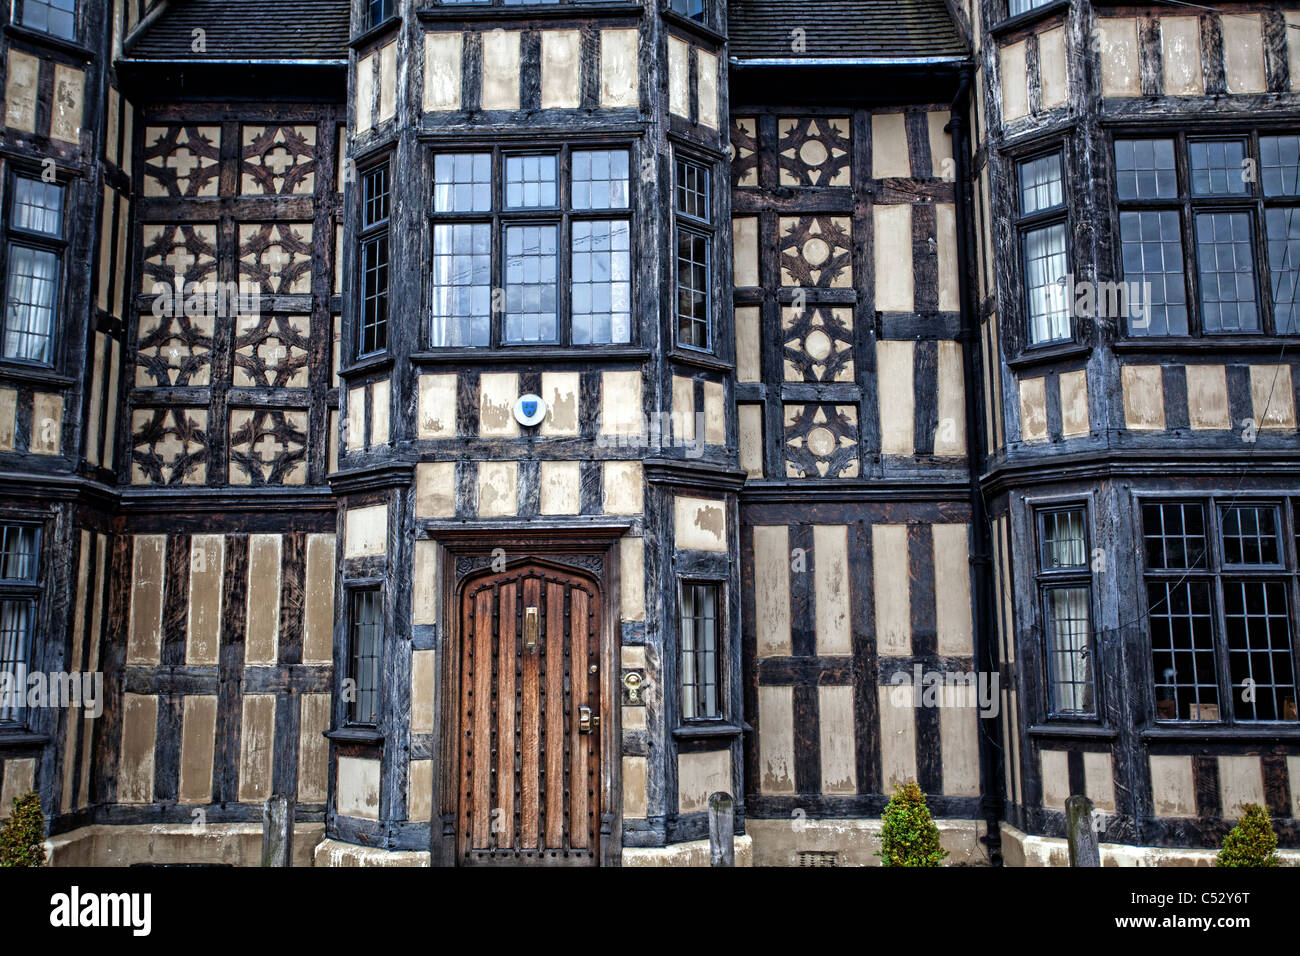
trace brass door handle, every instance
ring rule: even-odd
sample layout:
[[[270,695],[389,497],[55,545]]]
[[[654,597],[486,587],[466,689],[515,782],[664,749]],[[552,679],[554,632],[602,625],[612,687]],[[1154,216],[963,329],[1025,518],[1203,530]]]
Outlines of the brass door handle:
[[[584,734],[591,734],[600,724],[600,716],[593,714],[591,707],[586,705],[580,705],[579,710],[579,733]]]

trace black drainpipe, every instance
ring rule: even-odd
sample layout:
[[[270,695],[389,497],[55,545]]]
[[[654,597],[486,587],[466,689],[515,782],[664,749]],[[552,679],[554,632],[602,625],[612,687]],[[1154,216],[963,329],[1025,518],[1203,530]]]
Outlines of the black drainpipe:
[[[966,429],[970,482],[971,525],[973,532],[973,616],[975,627],[975,664],[977,675],[998,675],[998,649],[994,638],[989,525],[980,488],[980,472],[986,440],[980,414],[981,392],[978,323],[978,304],[974,301],[971,239],[975,231],[971,216],[968,133],[966,120],[971,90],[970,68],[961,71],[946,130],[951,133],[956,172],[954,196],[957,225],[957,254],[962,267],[960,273],[961,333],[966,381]],[[987,826],[986,844],[991,865],[1002,866],[1000,823],[1003,810],[1003,777],[998,771],[1002,749],[999,718],[980,714],[980,740],[981,807]],[[1000,692],[996,698],[999,713],[1002,701]]]

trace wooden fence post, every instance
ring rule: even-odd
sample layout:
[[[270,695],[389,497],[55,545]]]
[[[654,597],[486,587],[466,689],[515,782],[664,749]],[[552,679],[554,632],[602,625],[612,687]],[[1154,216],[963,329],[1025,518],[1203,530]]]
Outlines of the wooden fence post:
[[[709,797],[709,810],[710,867],[735,867],[733,798],[728,793],[716,792]]]
[[[1101,867],[1099,844],[1093,827],[1093,802],[1085,796],[1076,794],[1066,798],[1066,826],[1068,842],[1070,867]]]
[[[275,795],[266,801],[263,807],[262,867],[291,867],[293,855],[293,821],[296,808],[295,801],[286,795]]]

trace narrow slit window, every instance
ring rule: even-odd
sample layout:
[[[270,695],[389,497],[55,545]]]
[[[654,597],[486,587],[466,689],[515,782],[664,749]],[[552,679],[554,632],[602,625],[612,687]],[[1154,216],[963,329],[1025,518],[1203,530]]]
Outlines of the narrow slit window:
[[[351,642],[349,660],[349,677],[354,681],[355,697],[351,706],[350,723],[373,726],[378,724],[380,711],[380,674],[383,626],[381,593],[376,587],[352,591]]]
[[[681,634],[681,665],[682,713],[685,720],[717,719],[721,717],[718,602],[719,585],[687,582],[682,585]]]

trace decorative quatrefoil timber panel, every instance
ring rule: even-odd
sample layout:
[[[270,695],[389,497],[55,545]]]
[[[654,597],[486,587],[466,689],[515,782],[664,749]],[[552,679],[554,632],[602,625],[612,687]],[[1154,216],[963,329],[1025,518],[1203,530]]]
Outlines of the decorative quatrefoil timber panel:
[[[229,482],[233,485],[304,485],[307,477],[307,442],[308,412],[304,410],[260,409],[233,409],[230,414],[230,445]]]
[[[137,387],[205,386],[210,384],[211,359],[214,320],[211,315],[160,317],[146,313],[140,317],[138,330],[135,383]]]
[[[784,409],[784,428],[783,439],[787,477],[798,478],[820,477],[825,478],[842,478],[857,477],[860,473],[858,416],[856,407],[851,405],[786,405]]]
[[[242,282],[254,283],[263,294],[276,295],[311,293],[312,242],[313,228],[312,223],[264,223],[260,224],[242,224],[239,228],[239,270]]]
[[[315,152],[317,132],[315,126],[287,126],[244,126],[242,134],[241,194],[246,195],[313,195],[315,186]]]
[[[173,225],[146,224],[142,227],[143,263],[142,292],[151,295],[155,293],[155,285],[161,284],[174,291],[176,279],[182,278],[187,285],[194,283],[215,283],[217,279],[217,228],[215,224]]]
[[[153,408],[135,410],[132,417],[132,485],[201,485],[206,483],[207,475],[208,440],[207,434],[208,410],[199,408]]]
[[[233,383],[237,387],[307,388],[308,373],[310,318],[306,316],[240,316],[236,322],[236,330]]]
[[[755,187],[759,185],[758,168],[758,124],[756,118],[733,118],[730,130],[732,184],[736,187]]]
[[[805,309],[783,306],[782,316],[784,380],[788,382],[853,382],[855,375],[853,355],[853,318],[851,309],[825,306],[811,306]]]
[[[216,126],[166,126],[147,128],[145,133],[143,192],[146,197],[178,197],[193,198],[216,197],[219,193],[221,128]]]
[[[849,118],[803,117],[782,119],[778,123],[778,143],[779,183],[783,186],[847,187],[851,185],[851,169],[852,155]]]
[[[850,288],[852,281],[852,256],[850,219],[846,217],[823,216],[781,217],[779,246],[782,286],[814,288]]]

